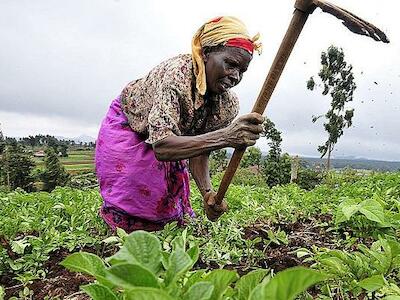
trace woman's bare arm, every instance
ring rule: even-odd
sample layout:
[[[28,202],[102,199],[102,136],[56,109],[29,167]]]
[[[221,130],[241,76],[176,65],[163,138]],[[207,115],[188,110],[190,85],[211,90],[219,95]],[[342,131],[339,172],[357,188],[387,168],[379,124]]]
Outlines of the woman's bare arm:
[[[164,139],[154,144],[153,147],[157,159],[163,161],[174,161],[196,157],[200,155],[208,153],[214,150],[222,148],[227,147],[227,143],[223,137],[223,132],[219,130],[216,131],[196,136],[171,136]]]
[[[262,127],[263,117],[259,114],[255,113],[251,113],[240,117],[227,127],[211,132],[195,136],[170,136],[153,144],[153,148],[157,159],[161,161],[174,161],[196,157],[203,154],[207,154],[211,151],[227,147],[240,148],[254,145],[259,136],[262,131]]]
[[[201,155],[196,157],[190,158],[189,163],[189,165],[190,171],[203,197],[204,197],[206,193],[210,192],[212,189],[209,171],[209,154],[203,154]]]

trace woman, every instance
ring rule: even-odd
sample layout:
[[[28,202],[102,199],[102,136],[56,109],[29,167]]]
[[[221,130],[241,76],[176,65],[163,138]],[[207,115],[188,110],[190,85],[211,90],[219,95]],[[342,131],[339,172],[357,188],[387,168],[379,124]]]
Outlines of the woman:
[[[105,199],[99,214],[112,229],[119,227],[129,232],[140,229],[152,231],[162,229],[165,224],[175,220],[182,222],[184,215],[194,216],[189,200],[189,179],[187,159],[191,173],[204,199],[204,208],[209,219],[216,220],[228,207],[224,200],[220,206],[215,204],[215,193],[212,189],[209,175],[208,158],[211,151],[227,147],[239,148],[254,145],[261,132],[262,116],[255,113],[247,114],[233,121],[238,113],[238,98],[229,89],[239,83],[252,58],[254,50],[260,51],[260,46],[257,42],[258,35],[251,40],[243,23],[235,17],[220,17],[204,24],[197,32],[192,41],[192,55],[180,55],[162,63],[149,72],[147,76],[129,83],[118,98],[113,101],[107,115],[102,123],[96,146],[96,170],[100,185],[101,195]]]

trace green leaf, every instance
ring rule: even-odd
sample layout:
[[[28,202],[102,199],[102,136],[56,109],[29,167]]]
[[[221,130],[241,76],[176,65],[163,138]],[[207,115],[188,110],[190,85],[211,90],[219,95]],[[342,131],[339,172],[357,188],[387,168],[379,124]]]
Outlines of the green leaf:
[[[174,300],[174,299],[162,290],[153,288],[143,287],[138,287],[124,292],[124,300]]]
[[[14,253],[19,254],[24,254],[25,249],[28,245],[29,247],[29,242],[28,242],[24,239],[20,240],[12,241],[11,244],[11,249]]]
[[[126,237],[122,248],[116,254],[109,258],[109,262],[114,265],[120,263],[131,263],[138,264],[148,269],[154,273],[156,273],[159,271],[161,264],[161,246],[160,242],[156,236],[147,232],[143,231],[135,231]]]
[[[101,276],[99,277],[104,277],[105,273],[105,266],[103,261],[97,256],[91,253],[83,252],[78,252],[70,255],[63,260],[60,264],[65,267],[69,270],[73,271],[87,274],[96,277]]]
[[[188,291],[183,297],[184,300],[209,300],[211,296],[214,289],[213,283],[209,282],[198,282],[193,285],[192,285]]]
[[[329,257],[320,259],[320,263],[325,267],[329,269],[329,273],[331,273],[341,275],[345,275],[349,272],[349,268],[343,261],[343,260],[337,257],[331,256],[333,257]],[[333,251],[332,250],[329,254],[334,255]]]
[[[338,224],[349,220],[352,215],[358,210],[358,205],[359,201],[356,199],[345,199],[338,207],[335,216],[335,223]]]
[[[256,293],[253,292],[250,297],[250,300],[257,300],[261,299],[268,300],[290,300],[295,299],[296,296],[305,291],[311,286],[326,279],[326,276],[316,271],[302,267],[293,267],[280,272],[275,276],[266,284],[262,283],[260,284],[262,288]]]
[[[250,295],[252,290],[258,285],[268,272],[268,270],[261,269],[250,272],[239,279],[235,286],[236,291],[237,289],[238,295],[238,300],[246,300],[248,299]]]
[[[360,205],[360,209],[358,210],[370,220],[376,222],[380,224],[385,224],[384,210],[380,203],[372,199],[370,199],[363,201]]]
[[[359,282],[358,285],[369,292],[373,292],[379,289],[385,285],[385,281],[384,277],[380,274],[381,275],[375,275],[365,279]]]
[[[346,220],[350,220],[351,216],[353,216],[359,209],[359,205],[350,205],[342,207],[342,211],[346,219]]]
[[[238,279],[238,275],[237,275],[236,271],[232,271],[221,269],[219,270],[214,270],[207,274],[204,280],[207,281],[211,282],[214,286],[214,290],[210,299],[211,300],[218,300],[222,298],[222,296],[225,292],[231,283],[232,283]]]
[[[384,298],[382,299],[384,300],[400,300],[400,296],[390,295],[392,296],[388,296]]]
[[[192,265],[192,260],[188,254],[182,249],[178,249],[174,251],[173,251],[169,258],[169,262],[167,272],[166,271],[165,283],[167,286],[175,282],[179,277],[190,269]]]
[[[192,266],[196,263],[199,257],[199,247],[200,246],[196,245],[194,246],[187,251],[187,253],[190,257],[192,260]]]
[[[189,272],[192,274],[188,277],[187,281],[184,286],[184,291],[186,291],[194,284],[198,282],[203,281],[203,275],[205,272],[205,270],[201,269],[199,270],[195,270],[197,271]]]
[[[125,289],[133,288],[138,286],[147,287],[153,287],[158,288],[159,286],[157,279],[153,273],[139,265],[135,264],[128,264],[124,263],[113,266],[106,271],[106,278],[112,282],[112,283]]]
[[[112,290],[107,287],[100,284],[91,284],[82,286],[81,285],[81,289],[87,293],[93,300],[118,300],[118,297],[114,294]]]

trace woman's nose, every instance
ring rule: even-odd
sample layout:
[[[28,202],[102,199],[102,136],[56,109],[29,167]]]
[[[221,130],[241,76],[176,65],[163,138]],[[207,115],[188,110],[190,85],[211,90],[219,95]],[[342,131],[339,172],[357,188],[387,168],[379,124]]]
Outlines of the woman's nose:
[[[235,85],[239,83],[240,81],[240,72],[237,70],[235,70],[231,73],[230,78],[231,76],[231,80],[235,81],[233,82]]]

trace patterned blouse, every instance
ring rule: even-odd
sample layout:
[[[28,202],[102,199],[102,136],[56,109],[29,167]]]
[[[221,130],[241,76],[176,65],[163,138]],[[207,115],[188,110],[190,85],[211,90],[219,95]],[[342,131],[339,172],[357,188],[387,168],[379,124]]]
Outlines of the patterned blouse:
[[[197,135],[216,130],[228,126],[237,115],[239,110],[238,98],[233,92],[229,91],[207,100],[196,91],[191,54],[185,54],[170,59],[163,62],[149,72],[147,76],[129,83],[121,93],[121,104],[130,126],[136,132],[147,137],[146,143],[152,144],[172,135]]]

